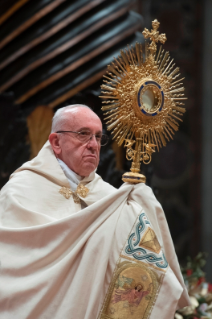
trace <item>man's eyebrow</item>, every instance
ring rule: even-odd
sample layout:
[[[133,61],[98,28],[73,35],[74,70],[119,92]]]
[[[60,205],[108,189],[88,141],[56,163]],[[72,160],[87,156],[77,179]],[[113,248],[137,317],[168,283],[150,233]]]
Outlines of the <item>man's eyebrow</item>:
[[[86,127],[83,127],[77,130],[78,132],[84,130],[91,131],[90,128]],[[102,133],[102,131],[100,130],[95,133]]]

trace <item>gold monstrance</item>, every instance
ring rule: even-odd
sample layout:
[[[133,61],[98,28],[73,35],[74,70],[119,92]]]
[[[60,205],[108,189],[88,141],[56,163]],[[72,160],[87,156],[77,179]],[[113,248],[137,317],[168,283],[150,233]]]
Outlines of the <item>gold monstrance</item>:
[[[183,100],[185,100],[182,79],[178,79],[180,75],[179,70],[170,58],[169,53],[164,51],[161,45],[157,53],[157,42],[165,43],[166,39],[166,34],[159,34],[158,28],[160,23],[155,19],[152,23],[152,28],[151,32],[145,28],[143,34],[145,39],[150,38],[150,43],[145,42],[145,52],[142,51],[142,44],[136,43],[135,48],[132,46],[120,51],[121,55],[108,66],[107,75],[104,76],[106,82],[100,87],[104,90],[100,97],[104,99],[102,109],[104,113],[108,131],[112,131],[113,137],[120,147],[125,142],[124,147],[126,147],[126,156],[128,160],[132,160],[131,171],[124,174],[122,178],[123,182],[138,183],[146,181],[145,175],[140,174],[140,163],[149,164],[156,147],[159,152],[159,147],[166,146],[166,140],[173,139],[174,131],[178,130],[178,121],[183,121],[180,117],[185,111]]]

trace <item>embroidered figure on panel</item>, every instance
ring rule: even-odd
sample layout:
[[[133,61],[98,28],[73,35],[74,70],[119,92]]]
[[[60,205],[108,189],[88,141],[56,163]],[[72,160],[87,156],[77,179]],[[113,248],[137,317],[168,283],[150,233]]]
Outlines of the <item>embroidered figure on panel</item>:
[[[136,319],[138,318],[147,319],[150,313],[153,304],[155,300],[159,285],[160,281],[155,273],[145,265],[142,263],[137,264],[129,262],[121,262],[118,266],[110,288],[111,292],[106,298],[106,301],[102,312],[101,319],[120,319],[118,318],[127,319]]]
[[[143,291],[143,285],[139,282],[137,283],[133,283],[133,285],[129,288],[120,289],[120,287],[117,288],[114,292],[113,299],[112,297],[111,303],[115,303],[114,304],[121,301],[128,301],[129,306],[133,306],[137,307],[144,296],[145,296],[149,293],[150,289],[146,290],[148,291]]]

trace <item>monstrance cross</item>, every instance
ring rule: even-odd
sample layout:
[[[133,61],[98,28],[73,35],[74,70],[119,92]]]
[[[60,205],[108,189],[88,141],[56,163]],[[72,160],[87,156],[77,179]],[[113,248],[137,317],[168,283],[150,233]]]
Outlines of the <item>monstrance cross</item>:
[[[152,23],[153,30],[152,28],[151,33],[146,27],[142,33],[143,34],[145,39],[150,38],[152,41],[150,45],[149,44],[149,48],[153,55],[156,52],[157,48],[156,43],[159,41],[164,44],[167,39],[165,34],[159,34],[159,31],[156,30],[159,28],[160,23],[159,23],[156,18]]]

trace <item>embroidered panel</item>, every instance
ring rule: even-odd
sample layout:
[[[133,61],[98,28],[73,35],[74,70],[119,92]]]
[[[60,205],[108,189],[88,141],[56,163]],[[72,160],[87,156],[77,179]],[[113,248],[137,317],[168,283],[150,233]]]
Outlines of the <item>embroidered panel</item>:
[[[164,273],[159,276],[155,271],[142,262],[136,262],[122,261],[117,266],[104,303],[100,319],[138,319],[136,318],[144,319],[148,319],[156,299],[164,274]]]
[[[150,317],[151,311],[154,305],[168,265],[164,253],[150,222],[143,211],[137,218],[135,223],[122,250],[118,261],[100,314],[98,318],[101,319],[138,319],[136,318],[147,319]]]

